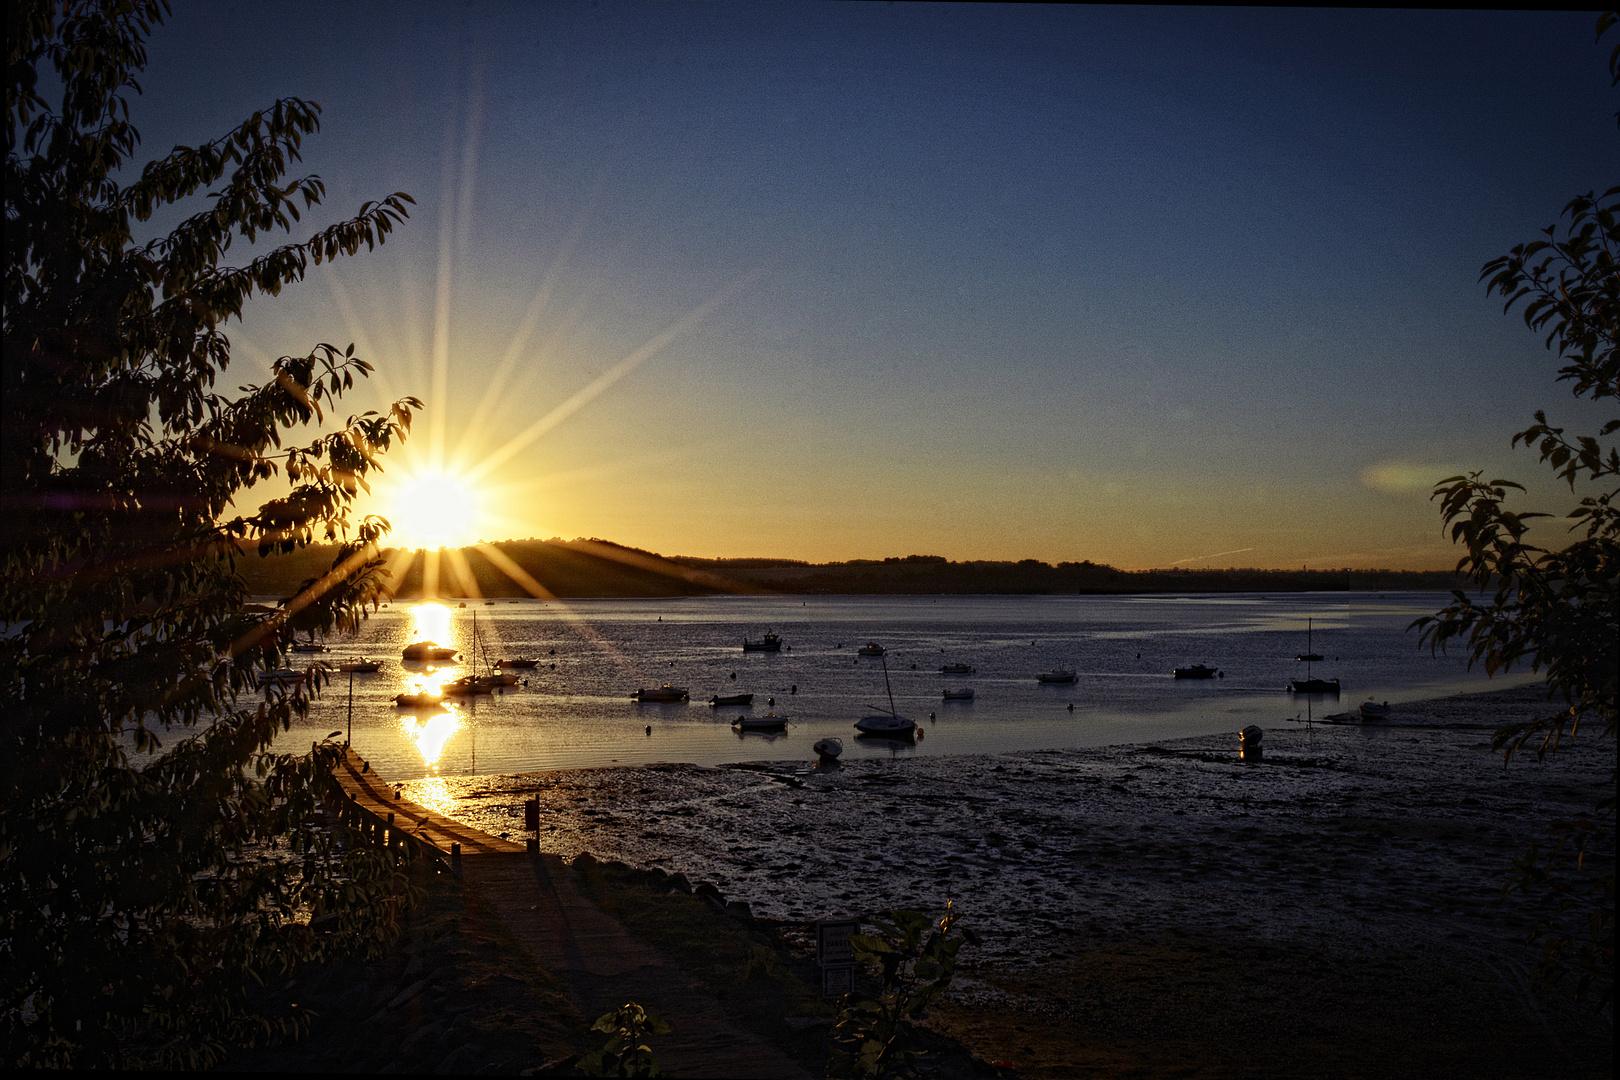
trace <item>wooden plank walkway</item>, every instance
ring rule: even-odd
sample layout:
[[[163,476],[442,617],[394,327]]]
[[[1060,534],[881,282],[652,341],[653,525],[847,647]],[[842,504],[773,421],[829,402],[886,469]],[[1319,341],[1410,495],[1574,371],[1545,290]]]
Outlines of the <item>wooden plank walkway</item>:
[[[388,828],[390,814],[395,835],[379,837],[386,842],[407,838],[446,859],[458,844],[463,887],[473,889],[537,963],[564,984],[583,1016],[592,1018],[631,1000],[662,1014],[675,1030],[653,1042],[659,1067],[670,1076],[760,1078],[764,1080],[807,1080],[811,1074],[768,1042],[726,1021],[721,1006],[581,892],[575,870],[554,854],[528,854],[525,846],[485,834],[401,797],[351,749],[347,749],[337,779],[355,811],[378,833]]]

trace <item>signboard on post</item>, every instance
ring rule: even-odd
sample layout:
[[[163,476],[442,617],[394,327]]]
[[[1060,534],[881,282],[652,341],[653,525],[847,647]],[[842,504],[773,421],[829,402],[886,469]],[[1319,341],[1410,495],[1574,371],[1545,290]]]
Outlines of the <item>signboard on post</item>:
[[[826,966],[821,969],[823,981],[822,994],[824,999],[836,999],[854,991],[853,964],[848,965]]]
[[[852,992],[854,987],[854,955],[851,938],[860,928],[857,920],[828,920],[817,922],[817,962],[821,966],[823,982],[822,995],[824,999],[833,999]]]

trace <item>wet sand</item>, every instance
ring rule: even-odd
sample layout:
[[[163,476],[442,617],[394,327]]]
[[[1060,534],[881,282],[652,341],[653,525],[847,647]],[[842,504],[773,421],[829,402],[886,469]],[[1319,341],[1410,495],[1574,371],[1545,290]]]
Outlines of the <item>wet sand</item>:
[[[1529,978],[1534,959],[1521,943],[1535,913],[1519,898],[1500,899],[1503,874],[1547,820],[1587,813],[1608,786],[1614,748],[1588,738],[1539,765],[1529,756],[1506,767],[1488,745],[1492,729],[1535,712],[1537,690],[1528,688],[1399,706],[1385,724],[1279,724],[1267,730],[1263,763],[1240,762],[1234,735],[1138,745],[958,758],[865,759],[823,772],[802,761],[719,767],[667,765],[450,780],[447,813],[488,832],[519,834],[525,797],[542,799],[541,847],[568,857],[581,852],[712,882],[808,948],[803,922],[902,906],[940,910],[948,897],[985,939],[968,951],[951,1002],[932,1019],[987,1060],[1013,1061],[1023,1075],[1419,1075],[1608,1076],[1612,1027]],[[427,801],[421,781],[405,793]]]

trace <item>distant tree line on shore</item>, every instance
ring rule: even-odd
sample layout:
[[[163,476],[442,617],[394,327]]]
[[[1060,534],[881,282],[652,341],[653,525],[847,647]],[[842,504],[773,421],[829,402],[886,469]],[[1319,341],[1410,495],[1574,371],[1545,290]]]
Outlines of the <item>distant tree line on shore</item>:
[[[974,594],[1127,594],[1140,593],[1451,590],[1463,583],[1454,571],[1202,569],[1179,568],[1127,571],[1088,561],[1051,564],[1037,560],[953,562],[939,556],[919,555],[819,564],[787,559],[712,559],[662,555],[601,540],[527,539],[475,546],[439,553],[438,597],[526,597],[531,591],[500,567],[509,560],[550,595],[568,598],[611,598],[746,594],[841,595]],[[313,546],[293,553],[243,561],[242,567],[253,594],[280,596],[316,574],[331,554]],[[390,587],[401,599],[423,596],[427,562],[420,553]],[[493,560],[481,548],[497,549]]]

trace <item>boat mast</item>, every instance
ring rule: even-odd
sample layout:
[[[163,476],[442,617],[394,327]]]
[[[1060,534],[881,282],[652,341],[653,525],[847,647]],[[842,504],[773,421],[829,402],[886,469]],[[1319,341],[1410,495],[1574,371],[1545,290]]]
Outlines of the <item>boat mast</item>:
[[[881,662],[882,660],[886,687],[890,704],[890,714],[893,716],[898,716],[894,706],[892,691],[886,665],[886,657],[880,657]]]

